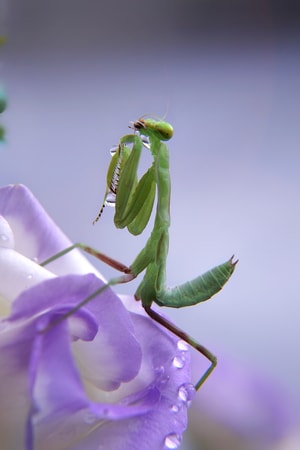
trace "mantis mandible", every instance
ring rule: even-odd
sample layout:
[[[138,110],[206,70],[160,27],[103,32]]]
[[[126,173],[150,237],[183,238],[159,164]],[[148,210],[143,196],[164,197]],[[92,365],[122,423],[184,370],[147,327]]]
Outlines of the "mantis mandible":
[[[135,133],[122,136],[118,146],[114,149],[112,158],[107,175],[107,184],[103,204],[94,222],[100,218],[105,204],[115,204],[114,222],[117,228],[127,228],[130,233],[137,235],[143,232],[149,220],[157,191],[157,204],[153,229],[144,247],[129,267],[82,243],[74,244],[41,264],[44,265],[74,249],[79,248],[96,257],[124,274],[112,279],[103,287],[84,300],[62,317],[62,320],[72,315],[76,311],[110,286],[131,281],[144,271],[144,276],[135,293],[136,300],[141,300],[143,308],[151,318],[165,327],[205,356],[210,361],[210,365],[194,387],[197,391],[214,369],[217,363],[216,357],[208,350],[187,334],[151,308],[153,302],[160,306],[179,308],[194,305],[207,300],[220,291],[233,273],[236,263],[232,257],[226,262],[210,270],[194,279],[172,289],[166,287],[166,263],[169,243],[170,209],[170,191],[169,154],[165,142],[173,137],[173,127],[166,122],[148,118],[142,118],[132,124]],[[137,171],[143,146],[150,150],[153,158],[153,164],[138,182]],[[147,143],[141,136],[147,137]]]

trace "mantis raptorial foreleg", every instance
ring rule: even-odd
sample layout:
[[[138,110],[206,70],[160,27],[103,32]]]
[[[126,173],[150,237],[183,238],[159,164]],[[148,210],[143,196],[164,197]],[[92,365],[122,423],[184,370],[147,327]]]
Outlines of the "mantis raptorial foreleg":
[[[65,315],[61,320],[71,315],[102,292],[109,286],[129,282],[145,270],[145,274],[135,293],[135,298],[141,301],[143,307],[149,316],[189,344],[212,362],[210,366],[195,385],[196,390],[200,387],[216,366],[217,361],[215,356],[183,331],[170,322],[151,308],[153,301],[160,306],[166,306],[177,308],[193,305],[207,300],[220,291],[234,271],[236,263],[233,258],[190,281],[172,289],[166,288],[166,263],[169,243],[170,207],[170,191],[169,156],[167,147],[163,141],[169,140],[173,134],[173,128],[168,123],[151,119],[141,119],[133,123],[133,128],[141,134],[148,137],[150,143],[145,146],[151,151],[153,159],[152,165],[139,182],[137,175],[138,166],[144,142],[138,134],[132,134],[122,137],[108,170],[107,183],[103,204],[95,221],[100,217],[109,194],[114,195],[115,210],[114,221],[117,228],[127,228],[133,235],[140,234],[145,228],[151,215],[156,190],[157,192],[157,205],[153,229],[144,247],[129,267],[83,244],[75,244],[44,262],[44,265],[74,249],[79,248],[96,257],[117,270],[122,271],[123,275],[112,279],[101,289],[85,299]]]

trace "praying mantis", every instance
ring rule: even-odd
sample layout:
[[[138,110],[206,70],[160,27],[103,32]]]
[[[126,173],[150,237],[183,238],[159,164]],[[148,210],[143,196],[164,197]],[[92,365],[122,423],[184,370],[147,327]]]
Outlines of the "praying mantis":
[[[106,285],[85,299],[63,316],[63,319],[70,316],[110,286],[128,282],[134,279],[145,270],[144,276],[135,293],[135,299],[140,300],[145,311],[150,317],[193,347],[210,361],[210,365],[195,385],[197,391],[214,369],[217,363],[217,359],[211,352],[174,324],[151,308],[153,302],[160,306],[179,308],[194,305],[207,300],[220,291],[231,276],[237,263],[233,256],[227,261],[192,280],[171,289],[166,287],[166,265],[169,242],[170,210],[170,192],[169,153],[165,142],[171,139],[173,135],[173,127],[165,121],[148,118],[141,118],[130,125],[135,133],[126,135],[121,138],[117,147],[113,149],[113,156],[107,172],[106,187],[103,203],[94,223],[99,220],[106,204],[115,205],[114,223],[117,228],[127,228],[131,234],[137,235],[142,233],[149,221],[153,208],[156,195],[157,203],[153,229],[144,247],[129,267],[82,243],[76,243],[41,264],[45,265],[75,248],[79,248],[96,257],[124,274],[110,280]],[[137,172],[143,147],[149,149],[153,158],[152,164],[143,176],[138,180]]]

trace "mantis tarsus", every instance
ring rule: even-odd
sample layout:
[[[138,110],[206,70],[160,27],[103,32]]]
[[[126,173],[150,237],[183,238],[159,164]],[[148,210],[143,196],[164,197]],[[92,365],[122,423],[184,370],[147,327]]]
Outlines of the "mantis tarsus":
[[[170,190],[169,157],[167,146],[163,141],[169,140],[173,135],[173,128],[168,122],[142,118],[132,124],[135,133],[123,136],[114,152],[107,174],[107,185],[103,204],[94,222],[98,220],[101,215],[106,202],[115,204],[114,224],[119,228],[128,228],[129,232],[135,235],[142,233],[148,222],[152,211],[156,191],[157,193],[157,204],[153,230],[144,247],[129,267],[84,244],[77,243],[44,262],[43,266],[75,248],[79,248],[96,257],[117,270],[123,272],[123,275],[112,279],[103,287],[84,300],[66,314],[62,319],[68,317],[109,286],[128,282],[134,279],[145,270],[145,274],[135,293],[136,300],[141,300],[143,308],[149,316],[189,344],[207,358],[211,364],[195,385],[197,391],[217,365],[217,359],[212,353],[151,308],[153,301],[160,306],[166,306],[177,308],[194,305],[207,300],[220,291],[232,274],[237,263],[232,257],[226,262],[214,268],[193,280],[171,289],[167,288],[165,284],[166,272],[166,264],[169,241],[168,231],[170,223]],[[150,149],[153,159],[152,165],[139,181],[137,175],[138,167],[143,145]],[[146,136],[150,143],[145,144],[141,136]]]

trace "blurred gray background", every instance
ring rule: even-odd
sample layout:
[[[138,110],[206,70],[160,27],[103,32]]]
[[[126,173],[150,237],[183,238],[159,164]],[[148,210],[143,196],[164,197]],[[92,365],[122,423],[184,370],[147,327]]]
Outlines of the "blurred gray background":
[[[105,187],[105,176],[110,157],[108,151],[128,129],[128,122],[148,113],[166,117],[174,126],[175,134],[169,144],[172,181],[170,248],[168,263],[168,284],[173,285],[191,279],[235,254],[240,260],[234,277],[216,298],[205,304],[169,313],[178,324],[218,354],[228,354],[279,381],[296,399],[300,399],[299,328],[300,309],[299,288],[300,213],[299,208],[300,180],[299,172],[300,114],[300,5],[298,1],[235,0],[155,0],[151,2],[132,0],[51,0],[3,0],[0,4],[0,24],[8,39],[1,58],[1,77],[9,96],[9,108],[4,118],[7,129],[7,146],[0,149],[0,184],[20,182],[28,185],[53,218],[73,241],[83,241],[130,265],[145,241],[145,236],[136,238],[113,227],[113,210],[107,207],[100,222],[92,227],[92,222],[101,204]],[[108,279],[114,272],[95,262]],[[133,284],[120,288],[121,292],[134,293]]]

